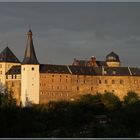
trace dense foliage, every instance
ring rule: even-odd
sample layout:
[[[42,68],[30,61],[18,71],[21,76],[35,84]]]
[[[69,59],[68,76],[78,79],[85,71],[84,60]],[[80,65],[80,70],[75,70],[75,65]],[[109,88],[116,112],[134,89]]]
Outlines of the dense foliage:
[[[68,137],[75,138],[79,137],[83,138],[98,137],[129,137],[140,137],[140,102],[137,94],[133,92],[129,92],[127,96],[124,97],[124,101],[120,101],[118,97],[112,93],[107,93],[101,94],[97,93],[96,95],[86,94],[82,96],[78,99],[74,101],[64,101],[50,102],[46,105],[35,105],[28,107],[17,107],[14,100],[11,96],[4,94],[0,94],[0,137],[53,137],[70,138]]]

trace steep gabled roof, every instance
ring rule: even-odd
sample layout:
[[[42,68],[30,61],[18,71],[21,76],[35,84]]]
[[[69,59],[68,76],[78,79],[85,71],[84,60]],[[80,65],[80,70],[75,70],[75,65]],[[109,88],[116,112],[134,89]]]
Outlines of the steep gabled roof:
[[[24,57],[22,64],[39,64],[39,63],[36,56],[33,43],[32,35],[32,31],[30,29],[28,32],[27,43]]]
[[[99,66],[107,66],[107,65],[106,61],[96,61],[98,67]]]
[[[10,47],[6,47],[0,54],[0,62],[9,62],[16,63],[20,63],[20,62],[16,56],[14,54],[9,48]]]
[[[130,70],[132,75],[135,76],[140,76],[140,69],[138,68],[131,67],[129,68]]]
[[[21,66],[19,65],[14,65],[16,66],[12,66],[6,73],[6,75],[21,74]]]
[[[40,73],[56,73],[60,74],[58,73],[65,74],[69,74],[70,73],[68,69],[67,65],[59,65],[45,64],[41,64],[40,67]]]
[[[70,65],[69,68],[72,73],[72,74],[77,75],[97,75],[96,71],[95,71],[94,67],[90,66],[78,66]]]
[[[139,68],[129,67],[97,67],[85,66],[87,67],[83,66],[63,65],[59,65],[45,64],[41,64],[40,67],[40,73],[48,73],[65,74],[82,75],[88,75],[103,76],[101,75],[108,76],[140,76],[140,70]],[[21,74],[21,66],[17,65],[16,66],[12,66],[10,69],[6,74],[9,75],[17,74]]]

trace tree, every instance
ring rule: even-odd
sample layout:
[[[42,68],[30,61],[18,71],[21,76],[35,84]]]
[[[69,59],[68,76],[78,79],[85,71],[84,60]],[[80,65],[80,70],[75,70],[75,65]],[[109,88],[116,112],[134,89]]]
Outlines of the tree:
[[[0,107],[11,107],[16,106],[16,101],[12,96],[10,92],[8,92],[8,90],[6,86],[1,83],[0,84]]]
[[[102,102],[105,106],[107,109],[111,110],[115,110],[120,108],[121,106],[121,102],[119,98],[118,99],[118,95],[117,97],[114,93],[108,92],[107,92],[103,94],[102,97]]]
[[[132,91],[129,91],[125,97],[124,95],[124,104],[127,105],[131,105],[137,103],[139,100],[138,94]]]

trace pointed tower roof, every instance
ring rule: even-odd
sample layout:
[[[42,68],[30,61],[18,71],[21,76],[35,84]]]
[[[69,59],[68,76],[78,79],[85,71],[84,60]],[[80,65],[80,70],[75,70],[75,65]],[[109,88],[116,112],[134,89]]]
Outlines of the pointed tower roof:
[[[9,48],[8,45],[0,54],[0,62],[9,62],[16,63],[20,63],[20,62],[16,56],[14,54]]]
[[[24,57],[22,64],[39,64],[39,63],[36,56],[33,43],[32,35],[32,31],[30,29],[28,32],[27,39],[27,43]]]

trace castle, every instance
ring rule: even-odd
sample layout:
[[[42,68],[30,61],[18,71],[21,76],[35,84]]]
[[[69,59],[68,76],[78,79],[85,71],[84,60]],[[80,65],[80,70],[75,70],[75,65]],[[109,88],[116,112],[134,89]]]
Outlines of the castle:
[[[122,67],[120,60],[118,55],[113,52],[109,53],[106,57],[106,61],[97,61],[93,55],[90,60],[80,60],[74,59],[74,62],[70,65],[62,65],[44,64],[40,64],[37,59],[34,48],[32,36],[32,31],[29,29],[27,37],[27,43],[24,58],[21,63],[11,50],[7,46],[0,54],[0,82],[5,85],[12,95],[16,99],[18,104],[22,103],[23,106],[26,106],[29,102],[37,104],[44,104],[52,100],[73,100],[79,97],[79,95],[90,93],[91,94],[110,92],[114,92],[121,100],[126,95],[128,91],[134,91],[140,94],[140,69],[132,67]]]

